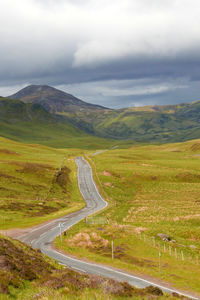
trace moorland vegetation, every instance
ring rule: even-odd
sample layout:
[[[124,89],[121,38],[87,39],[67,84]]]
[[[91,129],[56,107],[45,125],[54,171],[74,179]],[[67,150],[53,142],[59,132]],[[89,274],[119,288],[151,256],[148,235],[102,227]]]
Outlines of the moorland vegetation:
[[[56,245],[69,253],[84,257],[97,262],[108,264],[139,274],[144,274],[165,280],[178,287],[187,290],[193,290],[199,292],[200,282],[199,264],[200,260],[199,218],[200,214],[199,190],[200,176],[199,172],[200,166],[200,140],[195,140],[188,142],[176,144],[137,146],[127,149],[116,149],[103,152],[98,155],[91,155],[86,157],[93,167],[96,181],[103,196],[108,201],[109,205],[100,215],[105,220],[102,224],[98,222],[99,215],[96,216],[96,221],[81,222],[71,229],[62,243],[57,238]],[[159,260],[159,252],[162,252],[162,270],[160,275]],[[111,242],[114,241],[114,260],[112,260]]]
[[[74,158],[79,155],[84,155],[93,168],[94,178],[101,194],[108,202],[108,207],[99,214],[79,223],[68,231],[61,242],[59,238],[55,241],[55,246],[70,254],[123,269],[133,273],[159,279],[183,290],[200,293],[200,243],[199,230],[200,202],[199,198],[200,168],[200,140],[193,140],[200,137],[199,115],[200,109],[200,101],[187,104],[164,106],[153,106],[115,110],[89,104],[73,96],[47,86],[31,86],[8,98],[0,97],[0,229],[3,234],[8,234],[10,230],[27,228],[72,212],[81,208],[85,205],[79,190],[77,180],[77,169]],[[161,291],[154,289],[139,290],[126,285],[97,277],[85,276],[67,269],[63,270],[60,266],[39,252],[20,242],[1,235],[0,240],[0,299],[142,299],[174,299],[169,295],[162,295]],[[114,260],[111,254],[111,241],[114,241]],[[159,253],[161,253],[161,266],[159,262]]]

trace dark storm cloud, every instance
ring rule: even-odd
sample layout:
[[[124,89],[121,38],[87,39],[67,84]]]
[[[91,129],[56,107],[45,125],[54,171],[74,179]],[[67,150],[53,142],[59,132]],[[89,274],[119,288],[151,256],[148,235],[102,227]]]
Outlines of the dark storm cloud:
[[[88,101],[114,107],[160,103],[168,102],[173,103],[180,102],[185,99],[187,94],[188,100],[198,99],[200,74],[199,66],[200,52],[199,18],[200,4],[198,0],[164,0],[114,0],[107,1],[89,0],[21,0],[20,4],[11,0],[0,0],[0,37],[1,41],[0,56],[0,94],[4,95],[9,94],[28,84],[47,84],[59,87]]]

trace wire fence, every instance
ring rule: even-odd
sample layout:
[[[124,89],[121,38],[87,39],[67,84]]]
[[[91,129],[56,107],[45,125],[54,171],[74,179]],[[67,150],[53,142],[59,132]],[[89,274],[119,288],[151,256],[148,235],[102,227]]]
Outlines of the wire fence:
[[[165,254],[175,258],[176,259],[180,261],[186,261],[196,265],[200,265],[200,254],[198,249],[194,246],[194,249],[191,249],[190,247],[171,242],[172,241],[167,241],[159,240],[155,237],[154,236],[150,237],[143,233],[141,233],[140,235],[139,233],[139,238],[144,242],[150,246],[158,250],[159,253]]]

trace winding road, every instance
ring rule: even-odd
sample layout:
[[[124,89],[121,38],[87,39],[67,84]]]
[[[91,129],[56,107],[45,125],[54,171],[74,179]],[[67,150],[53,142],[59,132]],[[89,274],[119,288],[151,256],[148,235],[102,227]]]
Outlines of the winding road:
[[[111,278],[120,281],[126,281],[130,284],[139,288],[143,288],[147,286],[152,285],[159,287],[165,292],[175,292],[193,299],[200,299],[200,298],[180,291],[175,289],[172,289],[166,286],[155,283],[133,275],[125,271],[121,271],[111,267],[109,267],[99,264],[87,262],[80,259],[73,258],[54,249],[52,246],[54,239],[60,234],[60,230],[65,231],[86,217],[107,207],[107,203],[100,195],[93,179],[92,170],[88,162],[82,157],[77,157],[75,161],[78,167],[78,182],[80,191],[87,205],[82,209],[78,211],[52,221],[46,224],[42,224],[35,229],[19,237],[20,240],[33,246],[32,247],[40,249],[43,253],[51,257],[56,260],[61,264],[65,265],[70,268],[83,273],[99,275],[105,277]],[[62,223],[62,228],[58,227],[60,223]]]

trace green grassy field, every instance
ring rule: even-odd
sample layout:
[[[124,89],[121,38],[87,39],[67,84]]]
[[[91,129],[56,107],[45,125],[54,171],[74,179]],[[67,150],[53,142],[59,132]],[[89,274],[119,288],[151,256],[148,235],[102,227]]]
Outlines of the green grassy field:
[[[95,156],[91,155],[94,151],[75,149],[58,149],[40,145],[18,143],[4,138],[0,138],[0,229],[19,228],[31,226],[60,216],[79,209],[85,205],[78,189],[77,178],[77,169],[73,158],[78,155],[85,155],[93,167],[95,179],[102,194],[110,204],[100,215],[88,218],[88,223],[81,222],[67,232],[67,236],[61,245],[59,237],[55,242],[57,246],[68,252],[88,259],[159,279],[170,282],[175,286],[187,290],[199,292],[200,280],[199,258],[200,242],[199,230],[200,226],[199,218],[200,214],[199,185],[200,179],[199,168],[200,140],[177,144],[173,144],[158,146],[136,146],[129,148],[108,150]],[[78,292],[74,295],[65,287],[65,291],[56,288],[46,287],[45,283],[38,285],[25,280],[22,285],[16,289],[12,287],[8,295],[0,295],[0,299],[32,299],[36,294],[40,295],[38,299],[57,299],[95,299],[125,299],[117,295],[106,291],[102,292],[102,287],[96,289],[92,284],[87,288]],[[156,235],[160,233],[166,234],[175,242],[164,242]],[[141,299],[141,295],[132,293],[127,299]],[[114,241],[114,261],[111,257],[111,241]],[[161,252],[161,272],[160,274],[158,253]],[[158,299],[174,298],[169,296],[159,296]],[[149,297],[144,294],[144,299]]]
[[[200,197],[200,139],[184,143],[155,146],[137,146],[127,149],[117,149],[104,152],[96,156],[91,155],[88,159],[96,172],[95,179],[103,196],[109,203],[109,207],[99,215],[104,217],[104,224],[101,224],[102,218],[95,217],[88,220],[88,224],[81,222],[70,230],[61,245],[59,237],[56,241],[56,245],[69,253],[95,261],[111,265],[131,271],[138,274],[145,274],[169,282],[175,286],[187,290],[200,292]],[[160,233],[168,235],[171,241],[164,242],[158,235]],[[114,240],[114,261],[111,257],[111,240]],[[161,252],[161,274],[159,266],[159,252]]]
[[[37,224],[42,222],[71,212],[79,209],[85,205],[79,193],[76,178],[76,166],[73,158],[81,153],[81,150],[72,149],[68,150],[64,149],[60,150],[39,145],[27,145],[2,138],[0,138],[0,229],[5,229],[19,227],[25,227]]]
[[[56,148],[65,148],[90,149],[94,149],[111,147],[117,142],[110,140],[92,136],[75,128],[69,124],[49,124],[41,123],[37,121],[33,121],[30,123],[24,122],[20,122],[14,125],[0,121],[0,135],[6,138],[14,140],[23,143],[30,144],[34,143]]]

